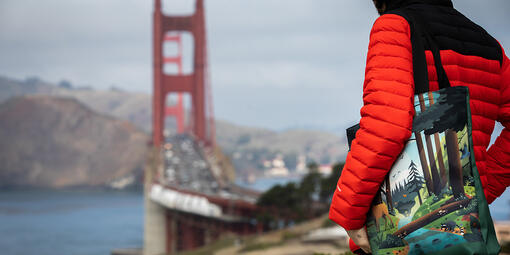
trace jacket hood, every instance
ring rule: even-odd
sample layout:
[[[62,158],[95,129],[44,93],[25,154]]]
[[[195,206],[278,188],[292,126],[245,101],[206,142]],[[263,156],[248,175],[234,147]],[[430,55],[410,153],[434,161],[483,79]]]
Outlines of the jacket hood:
[[[387,11],[389,11],[404,7],[413,4],[421,4],[440,5],[449,7],[453,7],[453,4],[451,0],[390,0],[388,4],[386,12]]]

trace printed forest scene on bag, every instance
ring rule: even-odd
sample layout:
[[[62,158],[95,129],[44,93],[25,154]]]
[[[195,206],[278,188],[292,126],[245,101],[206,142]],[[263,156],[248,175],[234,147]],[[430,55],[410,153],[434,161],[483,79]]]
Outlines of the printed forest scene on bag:
[[[416,113],[413,123],[413,134],[407,143],[403,151],[392,167],[375,198],[368,216],[367,229],[372,249],[375,254],[421,254],[439,251],[463,243],[482,241],[478,211],[478,201],[476,196],[475,182],[479,182],[472,150],[469,115],[467,104],[467,93],[451,93],[453,88],[415,95],[415,107]]]

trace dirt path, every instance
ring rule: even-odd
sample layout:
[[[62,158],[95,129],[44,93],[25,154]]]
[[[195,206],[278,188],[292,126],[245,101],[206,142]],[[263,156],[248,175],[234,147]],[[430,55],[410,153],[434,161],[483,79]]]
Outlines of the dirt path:
[[[325,216],[296,225],[292,227],[267,233],[256,237],[244,244],[240,244],[236,246],[231,246],[213,253],[219,255],[233,255],[237,254],[250,255],[271,255],[275,254],[296,255],[309,255],[317,253],[332,254],[341,254],[347,251],[347,247],[341,248],[331,243],[310,243],[301,241],[301,237],[310,231],[321,227],[327,216]],[[260,245],[261,248],[251,251],[241,252],[242,249],[251,245]],[[261,247],[267,245],[265,249]]]
[[[214,255],[234,255],[238,254],[249,255],[278,255],[282,254],[289,255],[312,255],[316,253],[331,254],[342,254],[348,250],[345,248],[341,249],[327,243],[319,244],[321,243],[303,243],[298,240],[293,240],[288,242],[287,242],[280,246],[276,246],[261,250],[253,251],[249,252],[241,253],[239,251],[241,247],[233,247],[218,251]]]

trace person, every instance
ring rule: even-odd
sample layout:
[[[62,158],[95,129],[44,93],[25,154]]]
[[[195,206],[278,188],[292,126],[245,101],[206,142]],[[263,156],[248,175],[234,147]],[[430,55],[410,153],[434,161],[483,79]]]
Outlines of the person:
[[[363,106],[360,111],[361,115],[360,128],[348,154],[331,203],[329,214],[330,219],[346,229],[351,239],[351,250],[370,252],[365,226],[366,216],[375,195],[391,167],[411,135],[414,105],[413,48],[411,42],[411,26],[405,18],[391,12],[404,7],[411,7],[419,12],[440,49],[442,63],[452,86],[469,86],[472,121],[472,135],[476,164],[488,203],[493,201],[504,192],[505,188],[510,184],[510,62],[501,45],[481,27],[471,21],[455,9],[451,0],[374,0],[374,4],[381,15],[375,22],[371,31],[363,88]],[[430,91],[439,90],[432,53],[426,50]],[[487,151],[496,120],[504,126],[503,131]]]

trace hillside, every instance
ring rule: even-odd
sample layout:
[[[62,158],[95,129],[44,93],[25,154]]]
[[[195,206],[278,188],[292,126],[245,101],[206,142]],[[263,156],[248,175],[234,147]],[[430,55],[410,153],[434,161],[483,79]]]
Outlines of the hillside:
[[[216,120],[217,142],[227,156],[231,158],[239,173],[263,170],[263,161],[272,159],[279,154],[284,160],[288,168],[294,169],[300,156],[306,158],[306,162],[316,162],[326,164],[343,161],[347,152],[347,146],[344,138],[328,132],[300,129],[296,129],[278,132],[266,129],[240,126],[224,121]],[[148,134],[151,130],[151,96],[145,93],[129,92],[114,89],[98,91],[87,88],[77,88],[69,84],[53,85],[34,78],[25,80],[24,81],[0,77],[0,87],[5,95],[41,94],[73,98],[95,111],[127,121],[131,123]],[[0,101],[5,100],[10,96],[0,97]]]
[[[151,98],[149,94],[128,92],[116,89],[98,91],[85,87],[74,87],[70,84],[61,84],[57,85],[48,83],[36,78],[31,78],[24,80],[18,80],[0,76],[0,103],[12,97],[17,96],[39,94],[74,98],[96,112],[107,114],[130,122],[144,131],[149,133],[151,129]]]
[[[147,133],[150,133],[151,129],[151,117],[152,108],[150,95],[142,93],[135,93],[112,89],[103,91],[91,90],[68,89],[60,88],[52,91],[52,95],[74,98],[86,105],[94,111],[117,117],[117,118],[128,121]]]
[[[111,117],[94,112],[81,103],[74,99],[36,95],[11,98],[0,105],[0,173],[0,187],[13,186],[24,186],[58,188],[77,186],[100,186],[108,184],[112,181],[128,176],[139,177],[146,156],[148,136],[127,122],[115,119]]]
[[[30,78],[23,81],[16,80],[14,79],[10,79],[6,77],[0,76],[0,103],[12,97],[25,95],[28,94],[44,94],[51,93],[56,87],[50,84],[41,81],[35,78]]]
[[[216,130],[218,143],[222,148],[226,154],[231,156],[234,164],[239,171],[256,171],[263,168],[262,161],[274,159],[275,155],[280,154],[285,162],[286,166],[290,169],[295,169],[299,156],[304,156],[308,162],[312,161],[323,164],[327,164],[344,161],[347,151],[347,147],[345,139],[328,132],[296,129],[279,132],[259,128],[245,127],[218,120]]]

